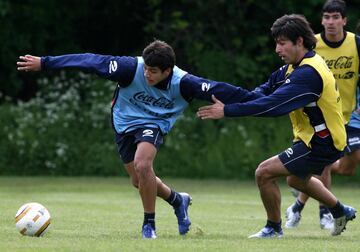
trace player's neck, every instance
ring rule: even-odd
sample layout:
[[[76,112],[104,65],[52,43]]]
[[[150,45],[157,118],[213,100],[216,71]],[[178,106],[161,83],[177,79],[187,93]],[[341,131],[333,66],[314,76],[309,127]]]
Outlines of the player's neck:
[[[344,39],[344,34],[343,30],[340,34],[340,32],[336,34],[325,34],[326,39],[330,42],[338,42]]]

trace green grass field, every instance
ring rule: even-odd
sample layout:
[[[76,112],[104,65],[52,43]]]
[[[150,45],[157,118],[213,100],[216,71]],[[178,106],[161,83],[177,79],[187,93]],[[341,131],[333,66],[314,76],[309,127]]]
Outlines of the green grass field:
[[[176,219],[169,205],[160,199],[157,204],[156,221],[158,240],[142,240],[140,231],[143,215],[140,199],[136,190],[130,186],[128,179],[124,178],[38,178],[0,177],[0,196],[1,200],[0,217],[0,251],[193,251],[306,251],[360,251],[360,227],[358,218],[348,224],[347,229],[341,236],[331,237],[328,230],[320,230],[318,216],[318,206],[314,200],[310,200],[304,211],[300,226],[293,230],[284,230],[284,237],[280,239],[259,240],[246,238],[251,234],[261,229],[265,223],[265,213],[256,187],[253,181],[248,182],[209,180],[187,180],[163,179],[177,190],[189,192],[193,198],[193,204],[189,209],[192,225],[190,233],[184,237],[178,235]],[[38,238],[21,236],[15,228],[14,217],[17,210],[22,204],[34,201],[46,205],[52,216],[52,224],[44,237]],[[345,203],[360,209],[360,188],[354,186],[348,187],[335,185],[332,191]],[[282,213],[283,219],[286,208],[294,201],[288,188],[284,183],[281,187],[282,193]]]

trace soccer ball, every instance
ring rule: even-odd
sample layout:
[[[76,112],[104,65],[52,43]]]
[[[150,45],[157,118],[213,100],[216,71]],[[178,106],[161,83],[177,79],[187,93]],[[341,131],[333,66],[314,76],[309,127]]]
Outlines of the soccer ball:
[[[50,214],[48,210],[42,205],[38,203],[33,202],[27,203],[21,206],[17,212],[15,217],[16,227],[22,235],[30,236],[34,236],[38,237],[44,235],[47,230],[48,230],[51,220]]]

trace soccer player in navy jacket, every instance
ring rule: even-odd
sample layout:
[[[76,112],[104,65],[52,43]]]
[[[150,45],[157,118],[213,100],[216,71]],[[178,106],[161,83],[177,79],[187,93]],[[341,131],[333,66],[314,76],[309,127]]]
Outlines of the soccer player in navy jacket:
[[[240,100],[236,103],[230,104],[225,104],[219,99],[213,96],[214,104],[200,108],[197,115],[203,119],[219,119],[224,117],[251,116],[258,116],[265,117],[289,114],[293,126],[294,140],[293,145],[283,152],[262,162],[256,169],[255,176],[263,204],[267,214],[267,222],[264,228],[257,233],[253,234],[248,238],[260,238],[281,237],[283,233],[281,226],[281,196],[277,181],[280,177],[286,177],[289,185],[305,193],[321,202],[328,207],[335,220],[331,235],[339,235],[345,228],[347,221],[354,219],[356,210],[351,207],[341,204],[333,194],[324,186],[320,180],[312,176],[321,174],[325,167],[339,159],[346,145],[346,136],[340,96],[333,75],[322,58],[313,51],[316,44],[316,38],[307,20],[302,15],[285,15],[275,21],[271,29],[272,35],[276,43],[276,52],[286,64],[270,76],[269,80],[254,91],[249,99]]]

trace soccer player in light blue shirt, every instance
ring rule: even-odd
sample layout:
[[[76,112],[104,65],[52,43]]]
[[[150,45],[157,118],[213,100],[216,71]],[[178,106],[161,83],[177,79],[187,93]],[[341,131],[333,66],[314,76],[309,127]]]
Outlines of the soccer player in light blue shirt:
[[[133,185],[138,189],[142,200],[144,211],[144,220],[142,228],[142,237],[148,239],[156,238],[155,217],[155,211],[156,195],[168,202],[173,208],[178,221],[179,234],[183,235],[187,233],[191,224],[188,214],[188,207],[191,203],[191,196],[187,193],[179,193],[173,190],[158,178],[154,171],[153,162],[165,135],[169,133],[174,124],[193,98],[211,101],[211,95],[214,94],[226,103],[234,100],[245,99],[250,95],[242,93],[242,89],[225,83],[218,82],[195,76],[186,72],[175,65],[175,54],[171,46],[162,41],[156,40],[148,45],[144,50],[141,57],[116,56],[91,54],[91,53],[39,57],[30,55],[21,56],[17,63],[19,71],[35,71],[73,68],[96,74],[101,77],[117,83],[112,104],[112,122],[119,154],[130,177]]]

